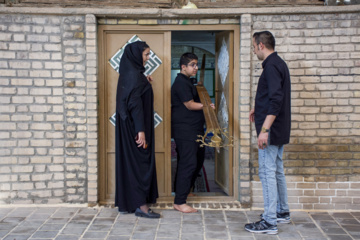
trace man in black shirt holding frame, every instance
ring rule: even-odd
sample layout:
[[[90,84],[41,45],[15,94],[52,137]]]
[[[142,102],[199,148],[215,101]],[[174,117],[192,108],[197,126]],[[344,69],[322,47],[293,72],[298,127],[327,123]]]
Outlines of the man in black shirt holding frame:
[[[184,53],[180,59],[180,66],[181,70],[174,82],[171,89],[171,118],[172,136],[175,140],[177,153],[178,153],[176,176],[175,177],[175,191],[174,208],[179,211],[186,213],[197,212],[197,210],[186,204],[186,200],[195,181],[197,176],[203,165],[204,160],[205,148],[200,146],[200,142],[196,142],[198,135],[204,135],[204,126],[205,120],[203,112],[203,104],[201,104],[196,88],[190,78],[196,75],[198,68],[198,57],[192,53]]]
[[[282,158],[284,144],[289,143],[291,123],[291,97],[290,76],[288,68],[285,62],[279,57],[275,51],[275,39],[269,31],[257,32],[253,34],[253,51],[262,62],[263,71],[260,77],[258,84],[255,101],[255,109],[250,110],[249,119],[253,123],[255,120],[255,125],[258,137],[258,144],[259,176],[262,184],[264,203],[264,212],[261,216],[261,220],[257,222],[245,225],[245,230],[256,233],[278,234],[277,223],[290,223],[290,216],[288,202],[286,182]]]

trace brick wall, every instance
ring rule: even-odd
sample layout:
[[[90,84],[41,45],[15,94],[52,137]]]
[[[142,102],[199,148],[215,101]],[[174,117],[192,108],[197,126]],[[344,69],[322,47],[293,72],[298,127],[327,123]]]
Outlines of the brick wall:
[[[86,73],[85,16],[68,16],[0,15],[0,94],[0,123],[0,170],[1,174],[0,183],[0,201],[6,203],[51,203],[74,202],[81,203],[87,201],[88,167],[87,161],[89,156],[88,143],[88,110],[95,109],[88,101],[87,96],[89,92],[87,88]],[[97,103],[94,98],[92,102]]]
[[[287,176],[301,176],[301,180],[291,187],[300,197],[292,202],[300,204],[298,208],[320,208],[319,204],[331,203],[333,208],[339,208],[337,204],[343,202],[343,207],[350,208],[359,203],[360,192],[355,190],[360,180],[360,129],[360,43],[360,14],[318,14],[316,15],[289,15],[275,16],[265,15],[252,17],[253,31],[269,30],[273,32],[276,38],[276,49],[281,57],[287,62],[290,70],[292,85],[292,123],[291,144],[286,146],[284,156],[285,171]],[[262,71],[260,62],[252,54],[252,105],[254,99],[257,80]],[[258,165],[257,158],[256,135],[253,127],[252,138],[252,179],[258,183],[257,169]],[[252,199],[257,199],[259,192],[254,191]],[[337,185],[327,184],[336,182],[345,183]],[[320,183],[324,183],[328,187],[322,188]],[[332,186],[338,186],[337,190]]]

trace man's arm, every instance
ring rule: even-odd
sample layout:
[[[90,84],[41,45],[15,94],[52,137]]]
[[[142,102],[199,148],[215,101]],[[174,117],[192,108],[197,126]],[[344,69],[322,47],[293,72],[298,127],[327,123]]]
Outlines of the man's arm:
[[[194,102],[194,100],[189,100],[191,101],[184,102],[184,104],[188,110],[193,110],[191,111],[197,110],[201,110],[203,109],[203,105],[202,103]]]
[[[203,110],[203,105],[202,103],[194,102],[193,100],[189,100],[191,101],[184,102],[184,104],[188,110],[193,110],[191,111],[198,110]],[[209,106],[215,110],[215,106],[212,102]]]
[[[258,137],[258,145],[259,149],[265,149],[268,143],[268,137],[269,133],[267,132],[265,132],[265,133],[261,131]],[[276,117],[275,115],[267,115],[262,127],[263,130],[263,128],[267,129],[270,129]]]

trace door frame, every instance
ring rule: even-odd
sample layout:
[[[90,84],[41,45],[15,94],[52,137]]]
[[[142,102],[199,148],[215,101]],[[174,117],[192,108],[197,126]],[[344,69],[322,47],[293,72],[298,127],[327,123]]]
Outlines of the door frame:
[[[239,104],[235,104],[238,102],[240,89],[240,25],[224,25],[220,24],[212,25],[208,25],[98,25],[98,36],[99,58],[98,56],[99,72],[99,124],[102,123],[101,117],[104,110],[104,91],[105,79],[103,66],[105,64],[102,57],[104,53],[103,44],[104,41],[103,36],[104,31],[115,31],[121,33],[127,33],[137,31],[153,33],[167,31],[232,31],[234,35],[234,42],[233,55],[234,57],[233,80],[230,86],[232,86],[233,94],[233,105],[232,114],[234,145],[232,149],[232,170],[233,196],[205,196],[189,197],[188,202],[204,202],[208,201],[223,202],[229,202],[239,200],[238,180],[239,176],[239,154],[240,150],[239,141]],[[101,174],[102,172],[100,159],[103,159],[105,154],[105,145],[104,141],[99,141],[99,168],[98,175],[99,203],[104,204],[100,201],[101,189],[101,181],[106,181],[105,176]],[[164,197],[159,197],[157,201],[159,203],[166,203],[174,201],[172,196],[166,196]],[[104,128],[99,128],[99,140],[103,139],[105,136]],[[171,119],[171,105],[167,103],[168,114],[165,118]],[[171,183],[171,161],[167,165],[167,167],[169,172],[168,179]],[[167,184],[167,188],[171,189],[171,184]],[[169,142],[171,139],[170,134],[169,136]],[[172,129],[169,125],[167,128]],[[171,41],[171,35],[169,40]]]

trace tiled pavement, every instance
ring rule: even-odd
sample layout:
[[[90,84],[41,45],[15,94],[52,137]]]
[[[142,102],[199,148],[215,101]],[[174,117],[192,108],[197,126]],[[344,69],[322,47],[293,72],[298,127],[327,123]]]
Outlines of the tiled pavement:
[[[41,239],[71,240],[76,239],[107,239],[112,240],[135,239],[186,239],[190,240],[207,239],[225,239],[242,240],[259,239],[263,240],[274,239],[297,239],[320,240],[326,239],[337,240],[360,239],[360,212],[291,212],[292,224],[278,224],[279,235],[252,234],[244,230],[244,223],[258,221],[261,211],[229,210],[201,210],[197,213],[191,214],[182,214],[173,210],[156,209],[163,215],[161,219],[150,219],[138,218],[131,214],[119,214],[115,208],[52,207],[2,207],[0,211],[0,238],[8,240]]]

